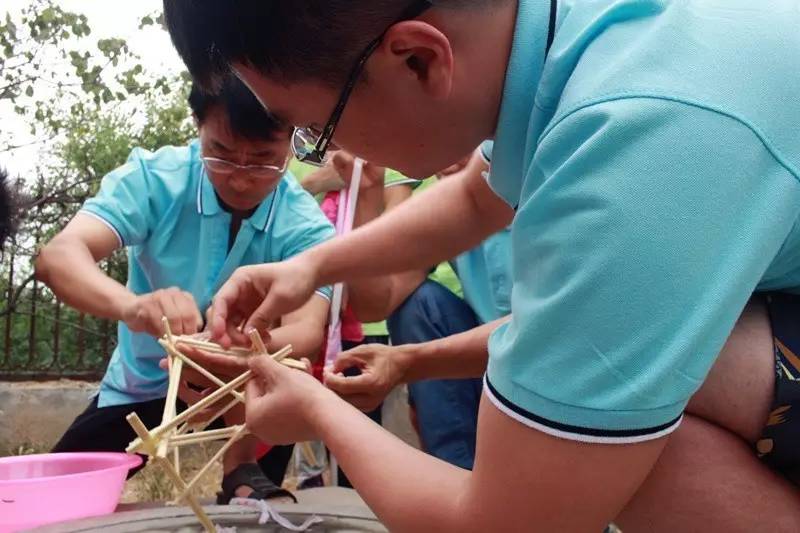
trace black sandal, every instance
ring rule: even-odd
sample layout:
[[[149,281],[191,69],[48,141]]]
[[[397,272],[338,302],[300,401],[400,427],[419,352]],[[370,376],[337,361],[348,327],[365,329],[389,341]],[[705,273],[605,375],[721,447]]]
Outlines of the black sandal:
[[[232,498],[236,497],[235,493],[236,489],[242,486],[250,487],[254,491],[246,498],[257,500],[265,500],[283,497],[291,498],[297,504],[297,498],[290,492],[276,485],[264,475],[261,469],[257,464],[251,463],[246,463],[238,466],[231,472],[223,477],[222,484],[222,491],[217,493],[217,504],[222,505],[227,505]]]

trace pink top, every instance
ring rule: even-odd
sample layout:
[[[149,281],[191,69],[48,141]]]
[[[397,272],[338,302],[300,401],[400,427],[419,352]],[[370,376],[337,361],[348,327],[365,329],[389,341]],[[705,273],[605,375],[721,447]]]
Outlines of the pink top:
[[[361,322],[357,320],[349,305],[344,307],[341,316],[341,339],[352,342],[362,342],[364,338]],[[320,206],[323,212],[332,223],[336,224],[340,194],[337,190],[326,194]]]

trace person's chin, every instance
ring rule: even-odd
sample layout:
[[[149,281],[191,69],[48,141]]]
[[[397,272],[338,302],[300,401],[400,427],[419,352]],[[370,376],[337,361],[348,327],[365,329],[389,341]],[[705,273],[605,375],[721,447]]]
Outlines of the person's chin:
[[[223,199],[228,206],[233,209],[237,211],[248,211],[257,207],[260,202],[253,202],[252,199]]]

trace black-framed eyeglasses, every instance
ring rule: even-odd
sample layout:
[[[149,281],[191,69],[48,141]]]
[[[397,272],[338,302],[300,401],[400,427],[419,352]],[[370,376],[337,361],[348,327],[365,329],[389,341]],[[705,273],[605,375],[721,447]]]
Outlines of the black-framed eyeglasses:
[[[376,38],[368,44],[351,71],[348,79],[341,93],[338,101],[329,119],[321,132],[310,128],[295,128],[292,140],[292,150],[296,158],[302,162],[317,166],[324,166],[327,152],[344,109],[369,57],[377,48],[390,27],[402,21],[414,19],[432,6],[432,0],[418,0],[406,9],[403,14]]]
[[[271,179],[281,177],[286,171],[288,164],[288,157],[284,162],[282,166],[272,165],[240,165],[227,160],[214,157],[202,157],[202,160],[207,170],[219,175],[229,175],[238,170],[240,170],[250,177],[257,179]]]

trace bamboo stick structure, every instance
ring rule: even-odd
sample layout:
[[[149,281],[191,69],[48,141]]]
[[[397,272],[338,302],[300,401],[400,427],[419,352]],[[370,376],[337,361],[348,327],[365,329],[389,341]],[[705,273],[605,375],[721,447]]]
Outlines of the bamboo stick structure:
[[[130,453],[140,453],[149,456],[149,463],[158,464],[172,480],[176,494],[175,503],[185,502],[196,514],[200,523],[208,533],[216,533],[216,528],[192,492],[200,478],[240,439],[249,434],[244,424],[210,431],[208,426],[246,399],[240,389],[254,376],[249,370],[227,383],[185,354],[182,349],[189,348],[216,355],[235,357],[267,356],[288,367],[306,371],[306,366],[301,362],[287,357],[292,353],[291,344],[270,355],[258,331],[250,331],[251,348],[238,347],[227,349],[210,341],[202,335],[174,336],[165,316],[163,320],[165,334],[159,341],[166,351],[168,364],[168,382],[166,402],[160,425],[149,430],[135,412],[128,414],[127,419],[137,436],[129,445],[126,451]],[[220,449],[187,484],[180,475],[180,458],[179,451],[181,447],[211,441],[226,441]],[[178,414],[176,404],[183,371],[187,367],[193,369],[219,388]],[[200,422],[192,422],[197,415],[221,402],[226,397],[233,397],[230,401],[218,409],[207,419]]]

